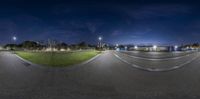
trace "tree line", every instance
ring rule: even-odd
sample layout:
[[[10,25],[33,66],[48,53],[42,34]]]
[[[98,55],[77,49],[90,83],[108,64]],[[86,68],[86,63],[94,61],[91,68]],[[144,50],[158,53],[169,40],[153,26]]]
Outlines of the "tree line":
[[[86,42],[82,42],[75,44],[68,44],[64,42],[58,42],[54,41],[46,43],[42,42],[30,41],[25,41],[19,44],[6,44],[4,47],[4,48],[9,49],[20,49],[35,50],[40,50],[45,49],[50,47],[58,49],[58,50],[63,49],[68,49],[68,48],[76,50],[79,49],[85,49],[96,48],[96,45],[88,44]]]

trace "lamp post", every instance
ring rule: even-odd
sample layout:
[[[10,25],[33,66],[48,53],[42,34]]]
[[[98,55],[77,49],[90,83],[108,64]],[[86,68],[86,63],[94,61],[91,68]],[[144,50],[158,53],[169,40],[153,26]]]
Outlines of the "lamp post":
[[[120,44],[116,44],[116,47],[120,46],[118,45]]]
[[[102,37],[98,37],[99,43],[99,48],[102,48],[102,43],[101,40],[102,42]]]
[[[178,47],[176,44],[174,47],[175,52],[176,50],[177,52]]]
[[[119,51],[119,47],[118,49],[119,45],[120,44],[116,44],[115,49],[115,50]]]
[[[138,48],[137,44],[136,46],[135,44],[134,49],[137,50]]]
[[[153,45],[154,52],[155,51],[157,51],[157,45]]]
[[[16,45],[17,37],[15,36],[13,36],[12,39],[14,42],[14,43],[13,50],[15,46],[16,49]]]

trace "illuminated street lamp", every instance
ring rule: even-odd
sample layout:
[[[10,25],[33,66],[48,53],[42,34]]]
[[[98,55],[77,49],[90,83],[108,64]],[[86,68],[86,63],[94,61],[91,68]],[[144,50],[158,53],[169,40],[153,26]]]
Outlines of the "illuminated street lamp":
[[[129,49],[127,48],[129,47],[125,46],[125,50]]]
[[[156,51],[157,49],[157,45],[153,45],[153,49]]]
[[[102,43],[101,40],[102,42],[102,37],[98,37],[99,43],[99,48],[102,48]]]
[[[176,44],[174,47],[175,51],[177,51],[178,47]]]
[[[120,46],[118,45],[120,44],[116,44],[116,47]]]
[[[17,37],[15,36],[13,36],[12,39],[14,42],[15,43],[17,39]],[[16,47],[15,45],[14,47]],[[13,49],[13,48],[12,47],[12,49]]]
[[[136,45],[135,44],[134,49],[138,49],[138,46]]]
[[[102,37],[97,38],[99,39],[100,42],[102,39]]]
[[[119,45],[120,44],[116,44],[115,48],[117,52],[118,50],[119,52],[119,47],[118,49]]]
[[[13,41],[16,41],[17,39],[16,35],[15,37],[14,35],[12,38]]]

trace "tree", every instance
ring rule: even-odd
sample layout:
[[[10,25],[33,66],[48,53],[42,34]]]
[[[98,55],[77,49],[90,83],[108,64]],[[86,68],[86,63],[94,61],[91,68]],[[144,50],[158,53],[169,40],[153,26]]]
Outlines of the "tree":
[[[84,42],[82,42],[77,45],[81,48],[87,48],[89,46]]]
[[[195,43],[191,46],[196,47],[200,46],[199,45],[198,43]]]
[[[18,46],[17,44],[6,44],[4,47],[4,48],[12,50],[16,49]]]
[[[22,47],[26,49],[31,49],[29,50],[37,49],[39,45],[37,42],[31,41],[25,41],[22,43]]]
[[[59,43],[55,46],[59,49],[63,49],[61,48],[67,49],[68,48],[68,44],[64,43],[64,42],[60,43]]]

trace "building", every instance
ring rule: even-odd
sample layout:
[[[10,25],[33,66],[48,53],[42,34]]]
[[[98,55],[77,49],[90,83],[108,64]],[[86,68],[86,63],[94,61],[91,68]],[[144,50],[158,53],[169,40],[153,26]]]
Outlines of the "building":
[[[169,46],[154,46],[156,45],[152,46],[153,45],[149,46],[139,46],[135,47],[137,46],[133,47],[131,47],[127,50],[143,51],[173,51],[173,48]]]

